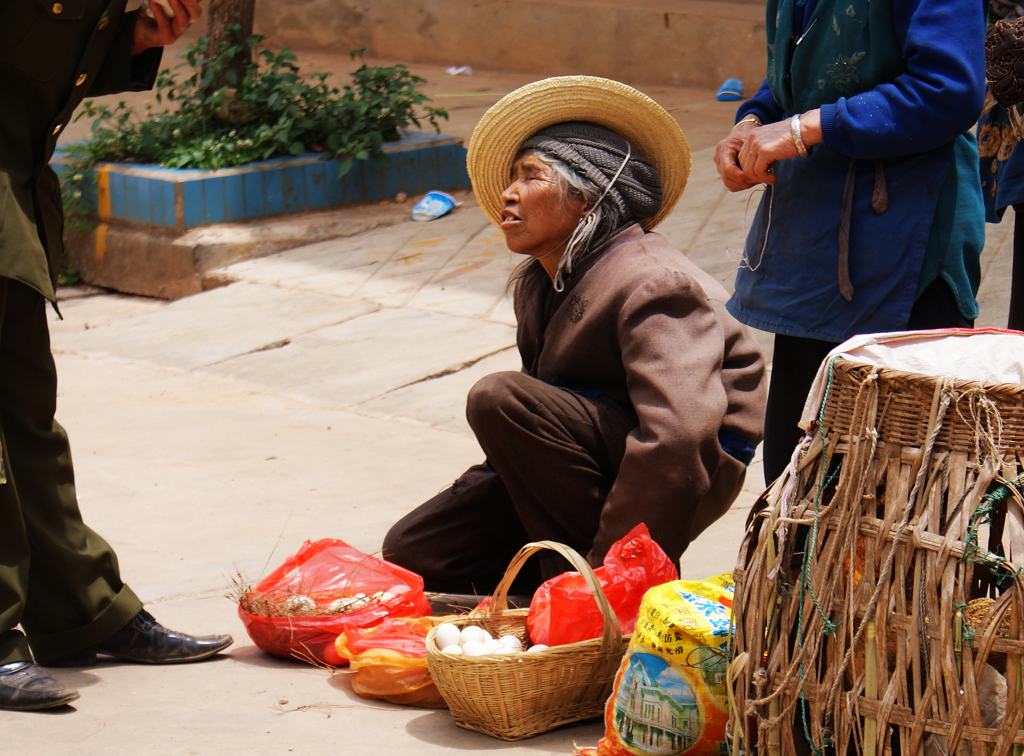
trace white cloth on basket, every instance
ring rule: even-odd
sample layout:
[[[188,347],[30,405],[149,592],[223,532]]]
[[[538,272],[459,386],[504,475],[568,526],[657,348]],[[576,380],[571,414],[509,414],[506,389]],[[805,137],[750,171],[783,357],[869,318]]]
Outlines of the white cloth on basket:
[[[871,334],[855,336],[833,349],[821,364],[804,406],[799,426],[806,431],[817,421],[828,380],[829,365],[832,358],[839,355],[850,360],[924,375],[951,377],[988,383],[1011,383],[1024,384],[1024,332],[990,328],[973,329],[942,329]]]

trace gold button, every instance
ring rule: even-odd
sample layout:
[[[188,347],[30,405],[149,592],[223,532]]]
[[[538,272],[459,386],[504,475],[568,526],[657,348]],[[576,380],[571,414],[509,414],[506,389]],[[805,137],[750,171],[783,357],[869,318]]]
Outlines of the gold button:
[[[86,74],[82,73],[76,79],[75,84],[76,88],[82,86],[86,82],[88,78]]]
[[[56,15],[60,15],[63,11],[64,7],[62,3],[57,2],[52,5],[52,12]]]
[[[105,16],[99,21],[98,28],[99,31],[105,30],[109,26],[110,22],[109,17]]]
[[[52,132],[53,135],[57,135],[61,130],[63,128],[63,124],[57,124],[59,125],[55,126]]]

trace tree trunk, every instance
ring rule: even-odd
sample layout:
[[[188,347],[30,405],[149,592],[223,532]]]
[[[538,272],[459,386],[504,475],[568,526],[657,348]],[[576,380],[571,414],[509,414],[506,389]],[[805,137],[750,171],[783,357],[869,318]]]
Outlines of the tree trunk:
[[[214,55],[222,44],[240,45],[241,49],[222,76],[212,83],[213,90],[226,86],[237,87],[241,81],[246,67],[251,61],[248,48],[243,43],[253,34],[255,0],[210,0],[207,10],[208,18],[208,40],[210,53]],[[233,79],[228,70],[233,74]]]

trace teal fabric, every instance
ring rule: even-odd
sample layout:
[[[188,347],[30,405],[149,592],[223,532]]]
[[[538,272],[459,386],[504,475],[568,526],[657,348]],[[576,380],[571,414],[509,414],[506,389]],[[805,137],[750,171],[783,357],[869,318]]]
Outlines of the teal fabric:
[[[974,134],[969,133],[959,136],[954,145],[954,159],[940,194],[926,250],[917,291],[918,296],[940,276],[952,289],[961,314],[968,320],[975,320],[980,312],[976,296],[980,283],[980,257],[985,241],[984,224],[979,220],[984,217],[985,209],[978,176],[978,147]]]
[[[777,103],[789,114],[805,112],[858,93],[876,84],[894,79],[904,69],[902,53],[892,20],[892,0],[819,0],[808,19],[806,28],[798,32],[794,28],[794,0],[769,0],[767,4],[766,27],[768,42],[768,83]]]

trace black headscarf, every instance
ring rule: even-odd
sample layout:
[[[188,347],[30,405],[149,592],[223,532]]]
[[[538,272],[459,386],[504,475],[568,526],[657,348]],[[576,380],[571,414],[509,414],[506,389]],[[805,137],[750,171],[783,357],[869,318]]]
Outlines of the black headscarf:
[[[626,159],[628,143],[624,138],[608,128],[588,122],[565,122],[545,128],[525,141],[521,150],[534,149],[552,155],[568,165],[577,173],[591,182],[604,192]],[[636,148],[632,146],[629,160],[605,198],[616,206],[623,222],[641,221],[656,214],[661,206],[661,185],[657,170]]]

